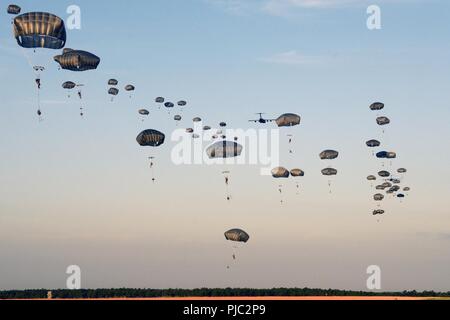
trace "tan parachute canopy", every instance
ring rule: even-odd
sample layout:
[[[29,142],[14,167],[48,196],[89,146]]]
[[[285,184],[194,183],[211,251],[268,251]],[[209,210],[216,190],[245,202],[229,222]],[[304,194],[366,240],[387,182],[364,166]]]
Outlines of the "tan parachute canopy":
[[[8,6],[7,11],[8,14],[16,15],[20,13],[21,11],[21,7],[17,5],[13,4],[12,4]]]
[[[54,57],[54,60],[59,63],[60,67],[63,69],[73,71],[83,71],[92,70],[97,68],[100,62],[100,58],[93,54],[87,51],[79,50],[65,49],[62,55],[58,55]]]
[[[294,126],[299,125],[301,121],[301,117],[299,115],[291,113],[287,113],[282,115],[277,119],[276,118],[276,122],[278,126],[279,127],[290,127]]]
[[[292,169],[290,172],[291,176],[296,177],[303,177],[305,174],[303,170],[299,169]]]
[[[321,171],[324,176],[330,176],[337,175],[338,171],[336,169],[332,168],[326,168]]]
[[[227,141],[219,141],[207,148],[206,152],[208,156],[210,159],[217,158],[228,158],[240,156],[242,152],[243,148],[241,145],[235,142]]]
[[[250,237],[246,232],[240,229],[232,229],[224,233],[226,240],[237,242],[244,242],[244,243],[248,242],[248,241]]]
[[[374,217],[376,215],[382,215],[386,212],[383,210],[374,210],[373,213]]]
[[[150,114],[148,110],[146,109],[141,109],[138,111],[140,115],[149,115]]]
[[[339,156],[339,152],[334,150],[326,150],[322,152],[321,151],[320,155],[319,155],[322,160],[331,160],[335,159]]]
[[[67,81],[63,83],[62,86],[64,89],[68,89],[68,90],[72,89],[76,87],[76,84],[74,82],[70,81]]]
[[[376,120],[377,124],[381,126],[390,124],[390,119],[384,116],[380,117],[379,116]]]
[[[277,167],[271,170],[271,172],[272,176],[275,178],[289,178],[290,174],[290,173],[286,168],[282,167]]]
[[[374,196],[374,200],[377,201],[382,201],[384,199],[384,195],[380,194],[375,194]]]
[[[370,108],[372,111],[376,111],[384,109],[385,106],[384,103],[378,102],[373,103],[370,107]]]
[[[140,133],[136,139],[140,146],[148,146],[155,147],[159,146],[163,144],[165,140],[165,135],[162,133],[156,130],[152,129],[148,129]]]
[[[119,89],[115,88],[110,88],[108,91],[109,94],[114,96],[118,95],[119,91]]]
[[[60,18],[52,14],[43,12],[29,12],[15,17],[13,24],[14,37],[16,38],[17,42],[21,47],[28,48],[62,49],[65,45],[66,41],[66,31],[64,21]]]

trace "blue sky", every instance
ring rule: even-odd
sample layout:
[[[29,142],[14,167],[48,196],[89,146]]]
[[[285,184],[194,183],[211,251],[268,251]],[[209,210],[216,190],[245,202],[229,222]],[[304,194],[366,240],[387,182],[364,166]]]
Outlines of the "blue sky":
[[[92,51],[103,59],[97,70],[79,74],[61,71],[51,59],[58,51],[27,52],[34,62],[48,67],[43,75],[42,103],[44,122],[37,122],[34,78],[27,61],[13,38],[6,9],[1,12],[0,41],[1,98],[0,141],[2,152],[0,163],[0,252],[4,258],[0,267],[0,288],[64,287],[66,266],[77,263],[84,270],[83,287],[159,287],[244,286],[260,287],[287,286],[365,289],[365,267],[378,263],[384,271],[384,290],[423,289],[449,290],[449,178],[449,77],[450,31],[447,24],[450,8],[448,1],[407,1],[255,0],[129,1],[77,1],[82,11],[82,30],[69,30],[67,47]],[[155,96],[189,100],[181,127],[191,126],[193,116],[200,116],[212,127],[225,120],[232,128],[259,127],[247,122],[257,112],[264,112],[271,118],[290,111],[302,115],[302,125],[295,129],[295,156],[282,159],[287,166],[303,168],[307,172],[300,197],[296,197],[293,183],[287,188],[286,204],[280,208],[276,182],[259,175],[259,167],[247,166],[232,168],[232,204],[225,203],[221,168],[198,166],[174,166],[170,160],[170,141],[156,151],[139,148],[134,139],[142,129],[155,128],[168,134],[177,127],[165,110],[158,110],[153,103]],[[393,165],[410,169],[406,181],[413,191],[403,204],[391,199],[383,205],[388,213],[378,224],[370,214],[374,208],[370,186],[363,179],[380,168],[363,143],[373,137],[400,155]],[[232,227],[242,227],[252,235],[251,242],[239,252],[239,263],[229,271],[224,267],[230,263],[230,247],[223,239],[223,232]],[[342,153],[335,165],[339,171],[330,197],[326,181],[320,175],[319,151],[333,147]],[[22,1],[22,11],[48,11],[63,17],[71,1]],[[61,89],[61,83],[68,80],[84,83],[85,119],[78,116],[79,102]],[[380,99],[393,123],[383,136],[367,106]],[[138,88],[131,99],[123,93],[111,104],[106,83],[110,77],[118,78],[121,87],[130,82]],[[381,7],[382,29],[373,32],[366,28],[366,6],[375,3]],[[153,185],[146,157],[156,155],[158,184]],[[143,107],[150,109],[150,118],[142,123],[136,111]]]

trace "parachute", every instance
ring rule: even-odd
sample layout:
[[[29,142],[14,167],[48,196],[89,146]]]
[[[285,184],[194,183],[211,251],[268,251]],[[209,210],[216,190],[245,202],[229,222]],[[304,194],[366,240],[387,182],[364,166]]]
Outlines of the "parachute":
[[[62,55],[58,55],[54,57],[54,60],[59,63],[60,67],[65,70],[76,71],[74,72],[79,72],[97,69],[100,62],[100,58],[93,54],[87,51],[79,50],[65,49]]]
[[[45,67],[41,66],[33,66],[33,70],[37,72],[40,72],[45,71]]]
[[[115,88],[111,88],[108,90],[108,94],[115,96],[118,95],[119,91],[119,89]]]
[[[388,159],[395,159],[397,156],[398,155],[394,152],[387,152],[386,157]]]
[[[369,175],[367,178],[367,180],[371,181],[375,181],[377,179],[376,176],[372,175]]]
[[[392,184],[389,182],[385,182],[381,185],[383,188],[384,189],[392,187]]]
[[[231,241],[238,242],[240,242],[247,243],[250,237],[246,232],[240,229],[232,229],[224,233],[226,240]]]
[[[135,91],[135,86],[130,84],[126,85],[124,89],[126,90],[124,91],[130,92],[129,98],[130,98],[131,100],[132,96],[131,92]]]
[[[119,80],[113,79],[109,79],[108,81],[108,85],[113,86],[117,86],[119,82],[117,81]]]
[[[235,243],[235,245],[233,245],[233,248],[238,249],[239,245],[240,244],[244,244],[248,242],[250,238],[250,236],[244,231],[240,229],[232,229],[224,233],[225,239],[228,241]],[[234,251],[232,255],[233,260],[236,260],[236,254]],[[228,270],[231,267],[227,266]]]
[[[165,101],[166,100],[162,97],[157,97],[155,100],[156,103],[164,103]]]
[[[74,82],[70,81],[67,81],[63,83],[62,86],[63,89],[69,90],[69,92],[76,87],[76,84]],[[70,97],[70,92],[68,95],[69,99]]]
[[[183,118],[179,115],[175,115],[174,118],[175,121],[181,121],[182,119]]]
[[[138,111],[140,115],[142,115],[146,116],[150,114],[148,110],[144,109],[141,109]]]
[[[178,106],[183,107],[187,105],[187,102],[183,100],[179,101],[177,103]]]
[[[66,40],[66,31],[64,21],[60,18],[52,14],[43,12],[29,12],[15,17],[13,24],[14,35],[19,46],[26,48],[36,48],[61,49],[65,46]]]
[[[198,117],[194,117],[196,118],[193,118],[193,122],[201,122],[202,120],[202,119]]]
[[[387,125],[390,124],[390,119],[386,117],[382,116],[383,117],[378,117],[376,120],[377,124],[381,126]]]
[[[378,175],[381,177],[389,177],[391,174],[387,171],[381,171],[377,173],[379,174]]]
[[[382,152],[378,152],[376,155],[376,157],[380,159],[384,159],[387,158],[388,154],[388,152],[386,151],[380,151]]]
[[[381,145],[380,141],[376,140],[370,140],[366,142],[366,144],[367,146],[372,148],[377,147],[379,147]]]
[[[190,133],[189,134],[194,132],[194,129],[191,128],[187,128],[186,131],[186,133]]]
[[[339,155],[340,154],[336,151],[332,150],[326,150],[322,152],[321,151],[320,155],[319,155],[322,160],[331,160],[336,159]]]
[[[274,178],[289,178],[290,174],[290,173],[286,168],[282,167],[278,167],[273,169],[272,169],[271,173]]]
[[[379,210],[374,210],[373,213],[374,216],[378,215],[382,215],[386,212],[384,210],[378,209]]]
[[[62,86],[64,89],[68,89],[68,90],[72,89],[76,87],[76,84],[75,83],[71,81],[66,81],[68,82],[64,82],[62,85]]]
[[[8,6],[7,11],[8,14],[16,15],[20,13],[21,11],[21,7],[17,6],[19,5],[12,4]]]
[[[305,173],[303,170],[296,168],[297,169],[293,169],[290,171],[290,175],[295,178],[302,177],[304,177]],[[297,195],[299,195],[299,190],[300,186],[298,181],[296,181]]]
[[[222,122],[218,125],[221,127],[222,127],[222,128],[227,126],[228,125],[224,122]]]
[[[52,14],[43,12],[30,12],[16,16],[13,21],[13,33],[18,45],[23,48],[31,48],[60,49],[64,47],[66,42],[66,31],[64,21],[60,18]],[[41,79],[40,72],[44,70],[33,67],[36,75],[35,81],[38,89],[37,99],[38,109],[37,113],[39,117],[42,115],[40,103],[40,97]],[[20,7],[11,4],[8,8],[8,13],[14,14],[20,12]],[[31,66],[31,59],[23,52]]]
[[[332,180],[331,178],[332,176],[336,176],[338,173],[337,169],[331,168],[326,168],[322,170],[321,171],[322,175],[325,176],[329,177],[328,181],[329,191],[330,195],[332,192],[332,187],[331,189],[332,184]]]
[[[159,146],[163,144],[165,140],[165,135],[162,133],[156,130],[150,129],[146,130],[145,130],[138,135],[136,139],[139,145],[144,146],[158,147]]]
[[[402,174],[407,172],[407,169],[403,168],[400,168],[396,171],[401,174]]]
[[[397,185],[395,185],[391,187],[388,191],[388,193],[394,193],[400,190],[400,187]]]
[[[294,126],[299,125],[301,121],[301,117],[298,115],[291,113],[287,113],[282,115],[276,119],[276,123],[278,126],[279,127],[290,127]]]
[[[336,169],[332,168],[326,168],[321,171],[324,176],[332,176],[337,175],[338,171]]]
[[[373,103],[370,107],[370,109],[373,111],[378,111],[384,109],[385,106],[384,103],[378,102]]]
[[[171,102],[167,102],[163,105],[167,108],[173,108],[174,106],[175,105]]]
[[[204,131],[208,131],[212,129],[211,128],[210,126],[204,126],[203,129]]]
[[[374,198],[375,201],[382,201],[384,199],[384,195],[379,193],[377,194],[375,194],[373,198]]]
[[[403,190],[405,192],[409,192],[411,190],[410,187],[404,187]]]
[[[291,176],[294,177],[303,177],[305,174],[303,170],[299,169],[292,169],[290,172]]]
[[[405,198],[405,195],[403,194],[398,194],[397,197],[400,198]]]
[[[215,143],[206,149],[207,154],[210,159],[219,158],[228,158],[240,156],[242,152],[243,147],[239,144],[235,142],[227,141],[220,141]]]
[[[383,190],[386,188],[382,185],[377,185],[376,188],[376,190]]]

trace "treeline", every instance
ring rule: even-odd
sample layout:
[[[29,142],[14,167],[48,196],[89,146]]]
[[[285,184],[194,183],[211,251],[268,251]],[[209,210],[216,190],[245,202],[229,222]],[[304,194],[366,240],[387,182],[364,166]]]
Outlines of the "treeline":
[[[122,298],[150,298],[185,297],[235,297],[284,296],[376,296],[439,297],[450,297],[450,292],[440,292],[428,291],[420,292],[414,291],[392,292],[374,292],[352,291],[325,289],[293,288],[255,289],[237,289],[233,288],[219,289],[210,289],[206,288],[196,289],[132,289],[123,288],[119,289],[93,289],[71,290],[51,290],[53,299],[71,299]],[[10,291],[0,291],[0,299],[46,299],[49,290],[43,289],[38,290]]]

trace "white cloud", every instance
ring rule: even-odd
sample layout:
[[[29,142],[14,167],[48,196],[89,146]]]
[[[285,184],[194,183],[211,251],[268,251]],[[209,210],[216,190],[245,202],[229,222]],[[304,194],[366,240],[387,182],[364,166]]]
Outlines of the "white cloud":
[[[263,11],[269,14],[274,15],[281,16],[289,14],[291,9],[299,9],[303,8],[308,9],[333,8],[354,3],[358,3],[365,2],[365,0],[266,0],[261,7]]]
[[[220,8],[228,13],[236,15],[244,15],[250,11],[254,11],[258,4],[262,0],[203,0],[209,4]]]
[[[267,63],[279,64],[290,65],[307,65],[320,62],[322,59],[316,56],[307,56],[301,54],[295,50],[285,52],[276,54],[270,57],[260,59],[260,61]]]
[[[326,9],[335,8],[352,5],[362,6],[372,4],[373,0],[203,0],[207,3],[217,6],[221,8],[229,13],[242,15],[251,12],[257,12],[257,11],[276,16],[288,16],[293,13],[293,11],[301,9]],[[377,0],[380,2],[415,2],[422,1],[424,0]]]

